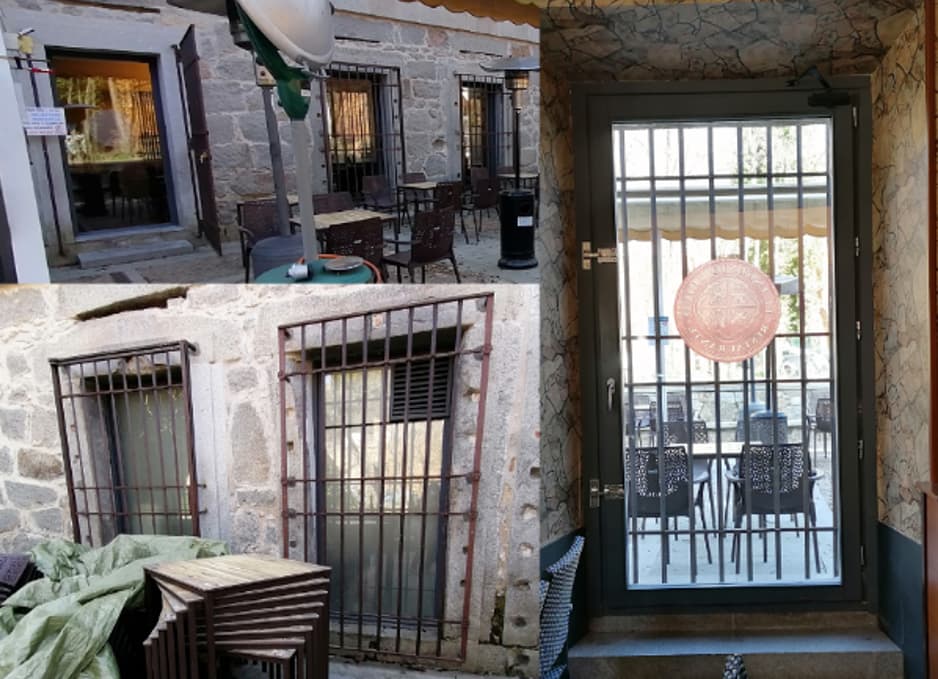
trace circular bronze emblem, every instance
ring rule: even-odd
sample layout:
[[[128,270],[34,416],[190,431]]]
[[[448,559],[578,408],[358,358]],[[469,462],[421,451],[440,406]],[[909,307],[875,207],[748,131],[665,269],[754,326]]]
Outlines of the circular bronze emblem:
[[[679,289],[675,301],[674,315],[679,334],[694,351],[708,359],[720,362],[739,362],[753,357],[771,342],[779,326],[781,311],[779,294],[772,280],[757,267],[738,259],[719,259],[704,264],[688,274]]]

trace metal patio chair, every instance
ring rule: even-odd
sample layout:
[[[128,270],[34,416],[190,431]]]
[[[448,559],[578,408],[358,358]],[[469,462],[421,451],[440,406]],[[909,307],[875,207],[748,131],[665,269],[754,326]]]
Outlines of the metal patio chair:
[[[401,279],[401,269],[407,267],[411,282],[415,282],[415,269],[420,266],[422,277],[422,282],[426,283],[426,266],[439,261],[448,260],[452,263],[457,283],[461,282],[453,247],[453,240],[455,224],[454,212],[451,208],[442,210],[422,211],[415,215],[412,230],[412,239],[408,241],[389,240],[396,245],[409,245],[410,249],[397,252],[384,256],[382,261],[385,266],[389,265],[396,267],[398,283]]]
[[[323,242],[324,252],[329,254],[360,257],[380,268],[382,264],[385,242],[382,220],[378,217],[370,219],[350,222],[334,225],[324,231]]]
[[[279,235],[278,214],[276,199],[263,199],[261,200],[248,200],[240,205],[238,211],[238,231],[241,248],[242,262],[245,272],[245,283],[250,283],[251,253],[255,245],[263,239]],[[291,224],[291,233],[295,231]]]
[[[399,208],[399,204],[391,188],[390,184],[386,175],[369,175],[363,177],[362,183],[363,206],[368,209],[383,212],[392,212],[396,213]]]
[[[540,584],[541,605],[539,646],[540,674],[542,678],[559,678],[567,669],[565,653],[569,634],[569,621],[572,608],[572,592],[578,565],[585,541],[582,536],[577,536],[563,557],[547,568],[547,574]]]
[[[702,420],[696,420],[691,423],[687,421],[664,422],[662,433],[664,445],[685,444],[692,440],[695,443],[709,443],[709,434],[706,421]],[[711,515],[712,525],[716,526],[716,511],[713,497],[711,467],[711,460],[695,459],[693,463],[693,483],[698,486],[696,501],[702,505],[704,492],[706,488],[711,509]]]
[[[813,498],[815,483],[824,476],[823,472],[811,468],[810,458],[799,444],[751,445],[743,450],[736,470],[726,472],[726,478],[734,487],[734,528],[740,529],[745,516],[756,516],[759,520],[759,528],[766,528],[768,516],[805,513],[811,528],[816,525],[816,510]],[[739,573],[741,557],[741,543],[740,534],[735,532],[730,556],[736,563],[736,572]],[[817,533],[813,532],[816,571],[821,571]],[[763,562],[767,560],[767,536],[763,532]]]
[[[659,465],[659,451],[657,447],[640,447],[628,451],[625,462],[625,479],[629,494],[627,498],[628,514],[629,518],[658,519],[662,532],[667,533],[667,519],[685,517],[692,521],[694,508],[699,510],[708,563],[713,563],[701,493],[697,493],[692,501],[690,495],[690,487],[688,450],[682,445],[663,447],[664,465]],[[663,558],[670,564],[670,549],[667,540],[663,540]],[[662,475],[664,479],[664,486],[662,490]]]
[[[487,177],[472,180],[472,190],[467,203],[462,206],[472,212],[476,238],[476,242],[479,243],[483,216],[483,211],[490,212],[493,208],[498,212],[498,194],[497,182]]]

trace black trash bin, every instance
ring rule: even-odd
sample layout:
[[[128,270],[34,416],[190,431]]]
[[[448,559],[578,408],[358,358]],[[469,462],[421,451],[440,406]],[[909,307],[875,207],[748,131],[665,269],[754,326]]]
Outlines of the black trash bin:
[[[502,191],[500,198],[501,244],[501,257],[497,266],[506,269],[525,269],[537,267],[534,249],[535,201],[534,192],[523,190]]]

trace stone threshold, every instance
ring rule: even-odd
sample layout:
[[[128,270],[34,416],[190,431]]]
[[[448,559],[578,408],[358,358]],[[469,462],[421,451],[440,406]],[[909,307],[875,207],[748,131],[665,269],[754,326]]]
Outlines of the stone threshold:
[[[589,634],[570,649],[569,662],[572,679],[604,679],[622,676],[638,679],[671,675],[689,679],[720,677],[727,655],[742,654],[750,676],[766,679],[777,677],[786,679],[799,678],[823,679],[845,677],[860,679],[903,679],[903,661],[901,651],[878,627],[874,616],[867,613],[821,613],[817,614],[736,614],[605,617],[595,621]]]
[[[138,236],[150,236],[181,232],[186,229],[178,224],[167,223],[161,224],[129,227],[110,229],[104,229],[76,234],[74,243],[89,243],[113,240]]]

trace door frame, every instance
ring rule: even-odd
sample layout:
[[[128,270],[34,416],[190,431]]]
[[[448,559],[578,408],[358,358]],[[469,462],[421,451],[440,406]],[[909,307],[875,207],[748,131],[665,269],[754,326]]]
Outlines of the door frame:
[[[624,577],[618,601],[605,589],[611,570],[602,560],[603,530],[610,531],[598,512],[588,509],[589,479],[598,478],[603,484],[622,481],[601,476],[601,441],[614,441],[621,448],[622,424],[618,329],[619,318],[602,314],[600,291],[617,290],[617,265],[593,264],[588,271],[577,262],[581,367],[581,400],[583,428],[581,496],[586,534],[585,566],[591,587],[587,598],[591,616],[648,612],[704,612],[714,610],[780,610],[869,609],[877,608],[875,377],[873,370],[872,246],[872,106],[868,76],[844,76],[830,79],[835,88],[849,91],[856,111],[857,131],[848,122],[852,112],[847,108],[835,114],[834,144],[852,141],[854,157],[852,208],[859,253],[854,260],[854,238],[835,239],[834,275],[837,305],[847,312],[838,312],[835,331],[841,342],[855,334],[854,316],[865,330],[847,355],[856,378],[857,402],[838,398],[841,456],[861,439],[865,447],[854,477],[860,510],[857,536],[841,531],[843,584],[838,587],[715,588],[705,586],[648,592],[631,589],[626,597]],[[611,124],[612,120],[673,119],[786,115],[811,115],[820,109],[807,107],[806,95],[819,89],[811,83],[790,88],[784,79],[666,83],[575,83],[573,87],[573,118],[576,177],[589,178],[594,157],[602,150],[590,135],[591,115]],[[577,181],[574,192],[577,242],[590,242],[592,251],[616,247],[615,229],[593,231],[596,204],[593,181]],[[684,110],[668,115],[641,113],[641,96],[701,96],[701,106],[690,115]],[[614,410],[607,416],[605,378],[616,375],[617,388]],[[854,548],[853,562],[859,562],[861,545],[866,562],[848,579],[847,558]],[[745,95],[746,106],[727,111],[726,99],[731,95]],[[598,209],[612,211],[612,185],[601,189],[610,204]],[[839,394],[845,394],[846,369],[838,377]],[[621,115],[625,98],[630,98],[631,115]],[[845,488],[852,478],[844,473],[840,484]],[[854,290],[867,290],[871,294],[854,296]],[[843,357],[837,366],[845,368]]]
[[[5,11],[5,28],[12,31],[32,26],[35,40],[35,59],[40,62],[47,57],[46,49],[61,52],[86,52],[152,59],[155,64],[154,80],[161,102],[166,145],[164,156],[170,170],[167,183],[172,182],[173,202],[169,210],[177,216],[168,228],[181,228],[194,237],[198,228],[193,188],[188,177],[187,140],[183,124],[182,94],[179,87],[173,46],[178,43],[184,30],[179,27],[143,24],[139,21],[56,14],[13,8]],[[50,143],[48,147],[53,174],[53,185],[50,190],[55,191],[64,244],[70,256],[80,252],[80,244],[134,233],[144,233],[167,230],[167,225],[131,227],[119,234],[80,233],[71,218],[65,157],[60,144]],[[47,257],[52,262],[57,260],[49,186],[45,179],[41,146],[38,138],[28,144],[33,168]],[[38,75],[41,106],[53,106],[53,88],[48,76]],[[31,101],[31,91],[25,74],[15,78],[22,84],[25,100]],[[102,45],[102,36],[107,36],[107,43]]]

